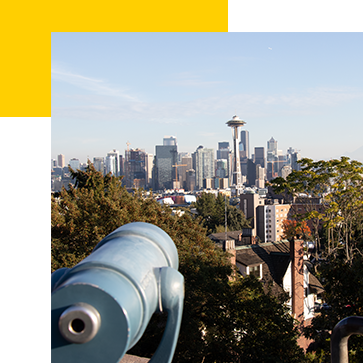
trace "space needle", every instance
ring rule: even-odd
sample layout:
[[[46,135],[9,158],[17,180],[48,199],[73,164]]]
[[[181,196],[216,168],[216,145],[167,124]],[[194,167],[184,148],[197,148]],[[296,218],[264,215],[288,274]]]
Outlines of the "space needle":
[[[232,128],[232,133],[234,144],[234,158],[233,162],[232,181],[231,190],[232,188],[232,193],[238,196],[242,189],[241,174],[240,165],[239,148],[237,148],[238,132],[238,128],[246,124],[246,122],[240,119],[238,116],[234,115],[230,121],[226,122],[227,126]]]

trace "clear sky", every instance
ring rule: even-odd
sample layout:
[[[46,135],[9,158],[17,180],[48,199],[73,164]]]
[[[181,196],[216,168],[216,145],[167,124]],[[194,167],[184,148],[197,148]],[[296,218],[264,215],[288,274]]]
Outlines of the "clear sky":
[[[231,131],[225,124],[235,114],[246,122],[245,129],[249,131],[251,148],[266,145],[271,136],[278,141],[278,148],[286,153],[288,146],[299,150],[302,156],[318,160],[339,157],[344,154],[363,162],[363,33],[52,33],[52,158],[64,153],[67,162],[75,156],[83,162],[96,156],[104,156],[112,149],[118,149],[123,155],[129,141],[131,148],[140,148],[154,154],[156,145],[161,145],[165,135],[177,136],[179,152],[194,152],[199,145],[217,150],[219,141],[232,141]],[[352,153],[361,148],[361,153]]]

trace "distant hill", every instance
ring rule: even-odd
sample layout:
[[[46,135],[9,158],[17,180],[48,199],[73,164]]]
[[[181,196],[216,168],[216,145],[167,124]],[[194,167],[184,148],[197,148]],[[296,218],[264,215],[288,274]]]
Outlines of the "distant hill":
[[[361,147],[352,152],[346,152],[342,155],[347,156],[351,159],[359,161],[363,163],[363,146],[361,146]]]

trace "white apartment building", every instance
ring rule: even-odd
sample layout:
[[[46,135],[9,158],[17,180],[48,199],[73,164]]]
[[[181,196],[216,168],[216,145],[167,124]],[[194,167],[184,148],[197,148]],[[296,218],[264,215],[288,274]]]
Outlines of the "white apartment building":
[[[287,204],[275,204],[271,205],[266,205],[263,207],[264,213],[264,242],[273,242],[282,240],[283,230],[283,226],[282,222],[286,219],[288,219],[288,214],[291,206]]]

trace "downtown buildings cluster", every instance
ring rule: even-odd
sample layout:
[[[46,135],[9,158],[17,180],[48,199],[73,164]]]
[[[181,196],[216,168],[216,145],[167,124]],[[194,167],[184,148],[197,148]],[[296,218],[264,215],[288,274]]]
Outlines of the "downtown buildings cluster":
[[[228,192],[236,183],[234,176],[238,173],[238,188],[237,195],[242,194],[245,188],[261,189],[265,188],[265,182],[279,176],[286,177],[293,169],[298,170],[299,152],[290,147],[285,154],[278,147],[277,141],[272,137],[267,142],[267,147],[254,147],[254,153],[250,151],[249,133],[246,129],[234,136],[233,141],[238,143],[237,149],[230,146],[230,141],[219,141],[217,150],[199,145],[193,153],[179,151],[176,136],[164,136],[162,145],[155,145],[155,154],[146,153],[143,148],[130,148],[129,142],[123,156],[118,150],[113,149],[104,156],[94,157],[91,161],[96,169],[104,174],[110,173],[116,176],[123,176],[122,182],[128,188],[143,188],[147,190],[151,189],[155,192],[178,191],[184,191],[192,193],[203,190],[224,190]],[[87,164],[81,163],[79,159],[73,158],[66,165],[64,155],[58,155],[58,160],[52,160],[52,191],[60,190],[62,186],[66,187],[70,181],[68,165],[74,170],[86,168]],[[235,149],[238,154],[235,159]]]

